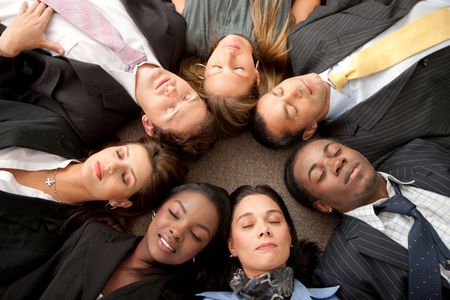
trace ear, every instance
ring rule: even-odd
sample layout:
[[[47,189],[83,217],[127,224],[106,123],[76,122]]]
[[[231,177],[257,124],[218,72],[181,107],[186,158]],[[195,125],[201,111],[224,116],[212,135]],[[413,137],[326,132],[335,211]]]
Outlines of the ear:
[[[146,114],[144,114],[141,119],[142,123],[147,135],[151,137],[152,137],[154,133],[153,128],[153,126],[151,122]]]
[[[259,88],[260,82],[260,78],[259,71],[255,69],[256,75],[256,84]]]
[[[236,256],[236,254],[233,241],[232,238],[229,238],[228,241],[228,248],[230,252],[233,256]]]
[[[128,208],[132,206],[133,204],[130,200],[126,199],[123,199],[119,200],[115,200],[109,201],[110,206],[117,208]]]
[[[330,213],[332,211],[332,207],[327,204],[321,200],[317,200],[317,201],[313,203],[313,206],[318,210],[323,213]]]
[[[304,132],[302,136],[302,139],[305,141],[309,139],[313,136],[317,129],[317,122],[314,122],[314,123],[304,130]]]

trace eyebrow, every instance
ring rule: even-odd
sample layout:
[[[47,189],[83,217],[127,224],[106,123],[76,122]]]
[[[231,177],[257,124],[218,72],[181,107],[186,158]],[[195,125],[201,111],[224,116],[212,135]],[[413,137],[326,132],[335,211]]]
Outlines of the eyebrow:
[[[211,232],[210,232],[209,228],[202,224],[199,223],[195,224],[195,225],[203,229],[207,232],[209,236],[211,236]],[[175,200],[176,204],[177,202],[178,204],[184,213],[185,214],[187,214],[187,211],[185,207],[180,200]]]
[[[187,215],[187,211],[185,207],[180,200],[175,200],[176,203],[178,203],[185,215],[186,213]]]
[[[265,215],[266,214],[267,215],[275,213],[277,213],[283,216],[282,212],[278,209],[273,209],[266,211]],[[237,223],[240,219],[250,216],[254,215],[253,214],[252,212],[249,212],[245,213],[239,216],[236,221]]]
[[[310,168],[308,172],[308,179],[311,183],[311,179],[310,176],[313,170],[317,167],[317,163],[314,163]],[[324,146],[323,152],[325,155],[328,151],[330,145],[334,144],[335,143],[331,142],[329,143]]]
[[[130,167],[131,174],[132,172],[132,177],[134,178],[134,182],[133,186],[136,185],[137,182],[137,178],[133,169],[131,168]],[[128,145],[125,145],[126,150],[126,154],[127,158],[130,156],[129,149]]]

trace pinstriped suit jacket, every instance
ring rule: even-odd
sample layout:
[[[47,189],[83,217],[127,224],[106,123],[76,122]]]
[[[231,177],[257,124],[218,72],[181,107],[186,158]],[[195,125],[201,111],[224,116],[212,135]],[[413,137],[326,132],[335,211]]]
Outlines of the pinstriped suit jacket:
[[[325,285],[341,284],[340,295],[343,299],[407,299],[408,279],[408,255],[407,250],[385,235],[364,222],[352,217],[344,216],[342,221],[335,230],[319,263],[316,274],[320,281]],[[401,180],[414,180],[417,187],[433,191],[450,197],[450,151],[438,145],[429,143],[427,140],[417,139],[404,146],[383,162],[378,170],[389,173]],[[445,294],[449,297],[448,283],[443,280]]]
[[[450,114],[450,49],[446,48],[430,55],[406,71],[395,80],[370,98],[351,109],[335,120],[320,123],[318,133],[323,136],[335,138],[364,154],[377,167],[381,159],[416,137],[440,137],[435,141],[450,148],[450,122],[448,118]],[[368,1],[354,6],[355,1],[328,1],[327,5],[317,8],[306,21],[299,24],[290,35],[291,63],[295,74],[299,75],[309,72],[322,72],[341,60],[353,51],[390,26],[400,18],[407,14],[417,1],[413,0],[393,0],[388,6],[378,1]]]

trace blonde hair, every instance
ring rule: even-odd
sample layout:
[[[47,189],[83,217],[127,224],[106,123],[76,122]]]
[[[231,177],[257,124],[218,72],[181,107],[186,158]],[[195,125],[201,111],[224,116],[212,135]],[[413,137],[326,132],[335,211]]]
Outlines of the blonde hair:
[[[250,9],[254,33],[254,58],[259,61],[258,69],[260,76],[260,83],[258,87],[256,83],[249,89],[248,94],[240,97],[224,97],[207,93],[204,86],[205,61],[197,57],[192,57],[186,58],[182,61],[180,69],[180,76],[186,80],[206,101],[217,122],[217,126],[221,133],[222,137],[236,136],[244,131],[248,125],[252,110],[256,104],[259,96],[268,92],[284,79],[285,74],[288,62],[288,55],[287,42],[289,31],[295,22],[294,18],[290,15],[281,26],[281,30],[277,30],[277,22],[283,0],[264,0],[264,5],[260,4],[262,0],[255,0]]]

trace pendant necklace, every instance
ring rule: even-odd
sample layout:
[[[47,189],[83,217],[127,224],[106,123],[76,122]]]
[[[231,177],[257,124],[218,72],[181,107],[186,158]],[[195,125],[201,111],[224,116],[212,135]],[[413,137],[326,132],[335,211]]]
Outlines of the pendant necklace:
[[[60,197],[57,191],[56,186],[56,177],[58,169],[57,167],[55,170],[52,179],[51,177],[47,177],[45,181],[45,184],[49,187],[53,187],[53,190],[56,197],[56,201],[58,202],[62,202]]]

